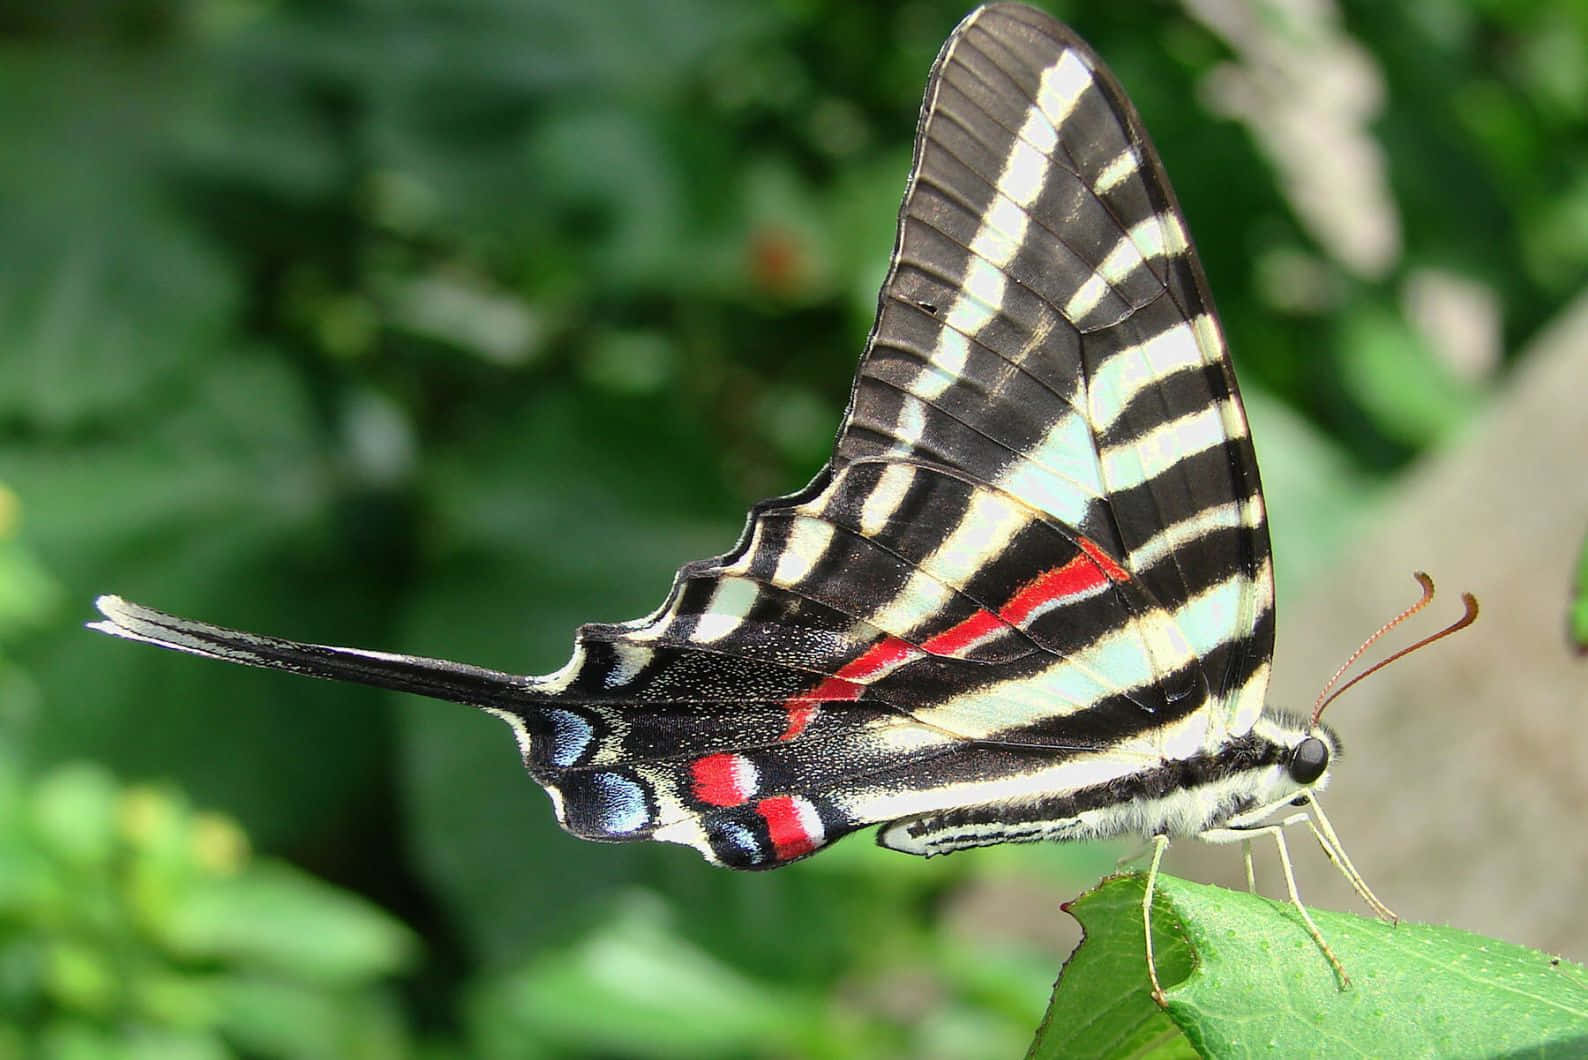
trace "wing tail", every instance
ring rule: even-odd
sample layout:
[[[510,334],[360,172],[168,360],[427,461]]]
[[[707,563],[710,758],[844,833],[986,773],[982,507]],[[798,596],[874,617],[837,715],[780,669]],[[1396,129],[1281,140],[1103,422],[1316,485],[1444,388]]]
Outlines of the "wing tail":
[[[94,602],[104,620],[88,623],[88,628],[110,635],[227,662],[373,686],[481,707],[522,709],[527,700],[536,699],[531,678],[438,659],[300,642],[232,629],[176,616],[111,595],[102,595]]]

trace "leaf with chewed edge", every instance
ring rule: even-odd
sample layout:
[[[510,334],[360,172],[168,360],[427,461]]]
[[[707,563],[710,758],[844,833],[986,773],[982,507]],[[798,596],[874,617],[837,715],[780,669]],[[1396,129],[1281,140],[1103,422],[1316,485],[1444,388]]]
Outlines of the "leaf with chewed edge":
[[[1153,928],[1158,971],[1170,1006],[1161,1012],[1150,999],[1141,923],[1143,875],[1111,877],[1065,907],[1081,924],[1086,935],[1062,973],[1030,1054],[1034,1057],[1143,1056],[1514,1056],[1563,1057],[1588,1055],[1588,969],[1546,954],[1451,928],[1407,923],[1393,925],[1349,914],[1310,910],[1320,930],[1353,979],[1344,991],[1292,907],[1283,902],[1160,875],[1154,900]]]

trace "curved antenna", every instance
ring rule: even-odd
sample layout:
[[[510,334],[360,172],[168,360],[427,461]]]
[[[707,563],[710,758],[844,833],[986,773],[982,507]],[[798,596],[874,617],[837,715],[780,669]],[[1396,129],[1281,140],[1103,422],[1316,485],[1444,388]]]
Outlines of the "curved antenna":
[[[1479,608],[1476,598],[1470,593],[1462,593],[1466,613],[1451,625],[1392,654],[1351,679],[1330,694],[1339,680],[1373,643],[1425,607],[1434,599],[1435,587],[1431,577],[1424,572],[1418,571],[1413,573],[1423,590],[1420,600],[1397,615],[1370,636],[1348,658],[1331,677],[1316,698],[1310,724],[1317,725],[1325,708],[1357,683],[1393,662],[1458,631],[1472,624],[1478,616]]]

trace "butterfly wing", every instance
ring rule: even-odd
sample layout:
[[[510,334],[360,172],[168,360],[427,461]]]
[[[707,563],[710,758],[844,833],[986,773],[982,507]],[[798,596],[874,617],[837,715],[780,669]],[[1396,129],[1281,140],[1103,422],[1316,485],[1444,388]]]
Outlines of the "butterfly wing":
[[[1084,43],[1043,13],[1018,5],[996,5],[971,14],[945,45],[929,85],[896,250],[835,454],[836,466],[867,457],[905,458],[960,468],[1115,557],[1152,599],[1178,607],[1208,599],[1209,620],[1193,609],[1180,618],[1213,689],[1236,703],[1229,725],[1244,732],[1260,709],[1272,643],[1272,597],[1268,537],[1256,462],[1234,376],[1207,286],[1161,163],[1123,89]]]
[[[891,265],[832,460],[803,492],[756,505],[734,550],[682,568],[664,605],[637,622],[581,627],[569,664],[545,678],[516,677],[439,661],[307,645],[230,631],[103,597],[103,631],[243,663],[411,690],[481,706],[512,725],[526,763],[571,832],[596,840],[654,839],[691,845],[713,862],[739,868],[775,868],[868,824],[892,822],[882,841],[923,853],[899,828],[937,829],[935,850],[1038,835],[1047,804],[1216,747],[1249,727],[1260,710],[1272,641],[1272,593],[1266,528],[1254,456],[1217,321],[1168,184],[1128,99],[1086,46],[1046,15],[1014,4],[973,12],[948,40],[931,73]]]
[[[1086,46],[1046,14],[1002,4],[972,13],[944,45],[928,85],[896,246],[832,461],[804,492],[757,506],[733,552],[683,570],[666,605],[637,624],[584,627],[569,692],[584,681],[582,707],[566,711],[580,751],[553,763],[533,748],[559,745],[558,732],[529,733],[531,769],[562,794],[564,818],[577,831],[603,838],[609,805],[648,837],[692,844],[713,860],[743,868],[779,865],[863,825],[957,811],[964,844],[1024,836],[996,819],[1030,817],[1046,797],[1105,786],[1149,763],[1189,758],[1249,729],[1261,709],[1272,646],[1272,590],[1266,526],[1256,464],[1220,329],[1163,169],[1123,91]],[[602,808],[581,825],[575,805]]]

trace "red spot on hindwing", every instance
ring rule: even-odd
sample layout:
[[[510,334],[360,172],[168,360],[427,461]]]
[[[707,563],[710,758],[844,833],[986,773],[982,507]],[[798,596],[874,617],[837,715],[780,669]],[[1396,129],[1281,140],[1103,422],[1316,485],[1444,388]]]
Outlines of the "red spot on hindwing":
[[[758,779],[755,768],[743,755],[731,753],[716,753],[695,760],[691,767],[694,795],[700,801],[709,805],[722,807],[742,805],[753,795]]]
[[[756,811],[766,824],[776,857],[780,861],[791,860],[814,852],[825,841],[824,831],[814,806],[806,799],[786,796],[765,798],[756,804]]]

